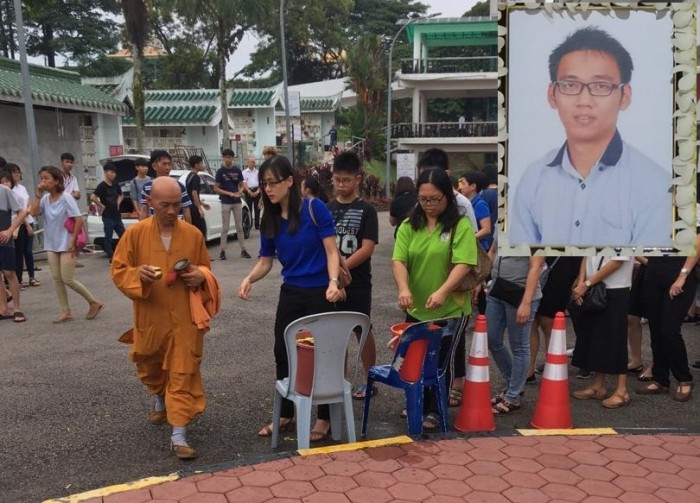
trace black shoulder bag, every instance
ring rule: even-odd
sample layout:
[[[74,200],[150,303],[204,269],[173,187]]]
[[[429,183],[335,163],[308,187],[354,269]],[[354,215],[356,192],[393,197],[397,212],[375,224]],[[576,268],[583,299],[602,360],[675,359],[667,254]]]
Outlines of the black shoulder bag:
[[[499,300],[501,300],[516,308],[520,307],[525,291],[525,287],[500,277],[500,270],[502,259],[500,256],[498,260],[497,276],[488,294],[490,296]]]
[[[583,297],[583,302],[579,305],[572,296],[567,306],[567,309],[572,316],[579,316],[587,313],[598,312],[604,310],[607,304],[607,295],[605,282],[601,281],[588,288]],[[601,257],[598,268],[597,268],[596,272],[600,270],[605,257]]]

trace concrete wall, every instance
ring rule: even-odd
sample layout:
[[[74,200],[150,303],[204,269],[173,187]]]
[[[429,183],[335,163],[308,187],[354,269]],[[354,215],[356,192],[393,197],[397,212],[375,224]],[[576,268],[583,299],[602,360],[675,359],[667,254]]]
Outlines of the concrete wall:
[[[220,158],[219,138],[218,126],[189,126],[184,128],[186,133],[182,137],[182,141],[184,145],[191,146],[203,149],[206,156],[209,161],[215,160]],[[211,166],[214,170],[216,166]]]
[[[263,108],[261,109],[256,109],[255,114],[256,121],[255,124],[256,128],[255,139],[255,146],[253,154],[259,159],[262,159],[262,151],[265,146],[276,146],[276,123],[274,113],[274,108]]]
[[[39,156],[39,166],[29,167],[29,152],[24,111],[23,107],[0,104],[0,137],[3,141],[0,145],[0,155],[8,161],[19,165],[23,171],[25,184],[31,195],[34,188],[32,171],[37,172],[40,167],[46,165],[59,166],[61,153],[70,151],[78,161],[82,158],[80,127],[80,121],[81,113],[75,113],[63,111],[35,109],[35,120],[37,133]],[[73,169],[83,193],[85,188],[84,167],[79,164]],[[84,192],[78,202],[81,210],[86,211],[86,200]]]

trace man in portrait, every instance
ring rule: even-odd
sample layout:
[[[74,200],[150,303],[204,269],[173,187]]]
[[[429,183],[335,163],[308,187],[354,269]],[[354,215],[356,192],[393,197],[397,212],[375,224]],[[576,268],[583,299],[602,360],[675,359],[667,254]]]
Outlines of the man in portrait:
[[[630,54],[616,39],[598,27],[590,26],[578,29],[553,50],[549,57],[550,82],[547,91],[547,100],[551,108],[556,110],[566,135],[566,142],[526,168],[516,187],[509,215],[508,232],[510,244],[565,246],[671,246],[672,216],[671,168],[665,169],[627,142],[617,127],[618,115],[630,107],[633,95],[631,83],[633,64]]]

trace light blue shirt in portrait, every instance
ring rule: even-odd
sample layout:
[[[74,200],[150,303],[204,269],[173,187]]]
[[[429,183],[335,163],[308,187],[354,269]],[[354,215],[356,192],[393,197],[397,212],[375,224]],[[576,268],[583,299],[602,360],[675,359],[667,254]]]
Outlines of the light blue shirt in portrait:
[[[516,188],[509,214],[508,234],[511,245],[524,244],[554,246],[670,246],[672,242],[672,212],[671,173],[622,140],[617,131],[605,152],[585,179],[571,165],[566,143],[560,149],[552,151],[526,169]]]

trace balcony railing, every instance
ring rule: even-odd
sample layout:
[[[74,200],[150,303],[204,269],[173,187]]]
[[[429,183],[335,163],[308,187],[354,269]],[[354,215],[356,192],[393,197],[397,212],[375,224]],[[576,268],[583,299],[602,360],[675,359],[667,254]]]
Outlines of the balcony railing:
[[[463,57],[441,58],[415,59],[401,59],[400,64],[401,73],[406,74],[439,73],[473,73],[496,72],[498,68],[497,57],[487,56],[485,57]]]
[[[393,124],[391,127],[391,138],[447,138],[470,137],[495,137],[498,133],[498,122],[441,122],[439,123],[405,123]]]

